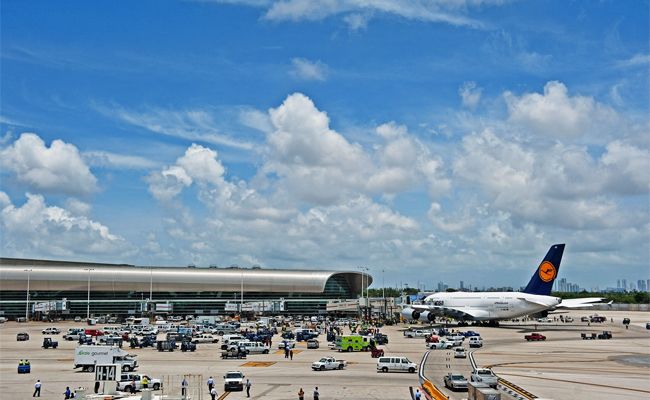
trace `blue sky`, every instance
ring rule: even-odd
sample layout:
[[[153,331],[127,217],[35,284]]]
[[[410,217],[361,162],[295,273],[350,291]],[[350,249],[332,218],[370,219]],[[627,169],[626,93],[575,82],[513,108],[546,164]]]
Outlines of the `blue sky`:
[[[378,280],[383,269],[387,285],[465,281],[475,285],[523,285],[551,243],[568,243],[560,276],[587,286],[614,286],[616,278],[647,279],[650,274],[649,150],[649,6],[647,1],[412,1],[229,1],[50,2],[3,1],[1,6],[0,200],[3,256],[174,265],[261,265],[265,267],[354,269],[367,265]]]

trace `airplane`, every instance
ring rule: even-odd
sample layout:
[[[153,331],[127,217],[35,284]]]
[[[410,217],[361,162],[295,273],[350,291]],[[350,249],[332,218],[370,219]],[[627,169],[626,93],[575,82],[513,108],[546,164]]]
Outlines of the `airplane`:
[[[551,246],[543,260],[538,267],[523,292],[441,292],[432,294],[426,297],[422,305],[412,304],[402,310],[401,315],[408,320],[418,320],[433,322],[437,316],[450,317],[459,321],[462,325],[467,321],[484,321],[498,325],[498,321],[510,319],[528,315],[543,314],[559,309],[566,308],[591,307],[595,303],[603,302],[604,298],[590,298],[568,299],[564,300],[550,295],[553,283],[557,276],[565,246],[565,244],[556,244]]]

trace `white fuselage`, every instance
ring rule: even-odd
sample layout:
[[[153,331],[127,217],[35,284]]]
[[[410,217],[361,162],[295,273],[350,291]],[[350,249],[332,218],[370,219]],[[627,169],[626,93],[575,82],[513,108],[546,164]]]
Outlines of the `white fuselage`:
[[[455,310],[476,316],[462,318],[469,320],[495,320],[508,319],[533,314],[554,308],[561,303],[561,299],[556,297],[530,294],[519,292],[444,292],[433,294],[426,297],[423,305],[428,307],[429,312],[438,315],[457,317]]]

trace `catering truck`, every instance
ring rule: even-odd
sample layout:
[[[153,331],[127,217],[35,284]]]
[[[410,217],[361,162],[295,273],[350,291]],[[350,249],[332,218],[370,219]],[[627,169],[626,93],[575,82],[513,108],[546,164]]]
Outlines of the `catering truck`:
[[[116,346],[100,345],[80,345],[75,349],[74,364],[74,368],[82,368],[82,371],[94,372],[96,364],[120,364],[122,370],[127,372],[132,371],[137,367],[137,361],[125,351]]]

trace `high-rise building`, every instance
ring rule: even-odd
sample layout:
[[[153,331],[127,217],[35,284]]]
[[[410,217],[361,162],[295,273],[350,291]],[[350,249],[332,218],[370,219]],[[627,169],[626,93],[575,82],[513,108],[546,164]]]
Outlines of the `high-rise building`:
[[[621,279],[621,289],[623,289],[623,291],[627,291],[628,290],[627,281],[626,279]]]
[[[440,281],[437,285],[437,291],[439,292],[443,292],[447,290],[448,286],[444,282]]]
[[[643,280],[641,279],[637,281],[637,287],[638,291],[647,291],[646,282]]]
[[[620,289],[621,287],[621,280],[619,279],[617,279],[617,289]]]
[[[464,282],[462,281],[460,281],[459,289],[462,291],[464,290]]]

